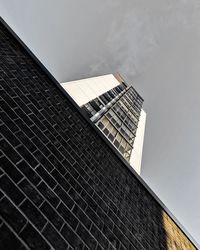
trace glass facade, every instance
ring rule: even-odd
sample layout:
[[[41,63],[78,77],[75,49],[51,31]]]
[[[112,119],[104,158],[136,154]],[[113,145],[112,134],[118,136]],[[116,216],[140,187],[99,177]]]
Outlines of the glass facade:
[[[128,161],[130,160],[130,156],[132,151],[137,128],[141,111],[143,100],[133,87],[127,87],[123,83],[101,95],[92,100],[83,106],[82,107],[86,112],[90,118],[96,125],[112,143],[119,151],[124,157]]]

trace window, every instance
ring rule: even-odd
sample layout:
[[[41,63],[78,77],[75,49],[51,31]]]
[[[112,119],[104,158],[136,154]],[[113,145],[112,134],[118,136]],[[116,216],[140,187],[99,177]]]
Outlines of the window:
[[[120,146],[119,149],[122,154],[124,154],[124,147],[122,146]]]
[[[118,140],[116,140],[115,139],[114,144],[117,148],[119,147],[119,143]]]
[[[96,114],[96,110],[88,103],[86,104],[81,108],[86,111],[89,116],[90,117],[91,117]]]
[[[101,121],[100,123],[99,121],[98,126],[101,130],[102,128],[103,130],[104,126]]]
[[[105,127],[103,131],[105,135],[108,135],[109,134],[109,130],[106,128]]]

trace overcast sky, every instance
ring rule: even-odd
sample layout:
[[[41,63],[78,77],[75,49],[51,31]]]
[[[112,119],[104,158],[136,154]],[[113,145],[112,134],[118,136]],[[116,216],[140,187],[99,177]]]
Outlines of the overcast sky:
[[[142,170],[142,176],[160,198],[196,240],[200,243],[200,130],[200,0],[105,0],[56,0],[0,0],[0,13],[4,19],[14,30],[26,44],[60,82],[84,78],[119,71],[128,82],[133,85],[145,100],[144,107],[147,113],[147,119]]]

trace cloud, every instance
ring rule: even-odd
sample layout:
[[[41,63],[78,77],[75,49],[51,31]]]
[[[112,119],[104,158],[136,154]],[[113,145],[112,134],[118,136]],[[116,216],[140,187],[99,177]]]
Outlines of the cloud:
[[[199,22],[200,18],[199,10],[200,2],[195,0],[183,0],[173,1],[175,0],[162,1],[154,0],[149,3],[143,0],[126,1],[126,8],[125,10],[120,1],[107,0],[108,4],[112,7],[116,14],[112,19],[109,26],[109,31],[106,38],[105,36],[104,47],[105,53],[96,55],[96,63],[93,63],[90,67],[90,74],[93,75],[110,70],[110,72],[119,71],[129,79],[132,79],[143,72],[148,64],[148,59],[159,46],[165,36],[170,36],[170,32],[175,32],[180,29],[192,29],[193,27],[197,27],[196,22]]]

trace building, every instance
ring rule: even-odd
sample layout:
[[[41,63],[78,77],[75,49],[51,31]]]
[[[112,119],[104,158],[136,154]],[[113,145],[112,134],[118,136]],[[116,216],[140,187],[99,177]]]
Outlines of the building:
[[[143,100],[133,87],[134,86],[128,86],[119,74],[114,75],[110,74],[101,76],[63,83],[61,85],[84,111],[91,120],[117,149],[136,171],[140,175],[145,125],[146,118],[146,114],[142,108]]]
[[[65,249],[116,250],[132,249],[137,250],[192,250],[197,249],[196,244],[185,230],[147,185],[93,123],[86,117],[82,110],[38,60],[5,23],[1,18],[0,21],[0,161],[0,250],[24,249],[48,250],[52,249],[61,250]]]

